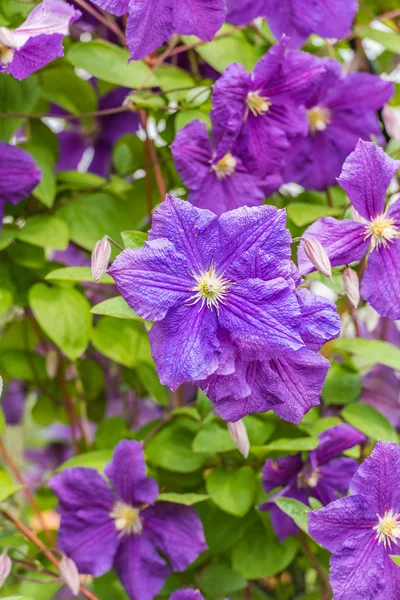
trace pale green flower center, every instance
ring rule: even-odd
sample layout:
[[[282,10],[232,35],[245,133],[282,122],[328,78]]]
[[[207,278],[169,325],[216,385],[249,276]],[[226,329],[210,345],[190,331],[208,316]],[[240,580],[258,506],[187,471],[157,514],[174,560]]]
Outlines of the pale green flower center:
[[[262,116],[266,114],[270,108],[272,104],[267,97],[260,96],[259,92],[249,92],[246,100],[247,106],[254,116]]]
[[[307,115],[309,126],[309,130],[311,134],[315,134],[316,132],[320,132],[325,130],[331,121],[331,112],[328,108],[316,106],[311,109],[307,111]]]
[[[398,540],[400,537],[400,513],[396,512],[395,514],[392,509],[385,512],[383,517],[377,515],[379,522],[373,529],[376,533],[376,537],[379,545],[383,544],[386,550],[387,547],[391,548],[392,544],[398,545]]]
[[[236,158],[229,152],[222,158],[212,167],[217,175],[218,179],[224,179],[230,176],[235,172],[237,164]]]
[[[14,53],[15,51],[2,44],[0,44],[0,63],[4,66],[8,66],[6,65],[10,64],[13,59]]]
[[[387,247],[389,242],[392,242],[394,238],[398,236],[398,231],[395,225],[395,219],[386,218],[385,215],[380,215],[372,221],[366,226],[366,234],[365,239],[370,238],[372,250],[381,246]]]
[[[139,510],[123,502],[119,501],[115,503],[110,516],[113,520],[114,518],[115,528],[123,535],[138,535],[142,533],[143,529],[143,525],[140,516]]]
[[[196,293],[190,297],[191,304],[195,304],[201,302],[200,310],[206,305],[211,311],[214,307],[218,313],[219,309],[219,305],[224,303],[227,294],[232,283],[222,275],[218,275],[214,264],[212,264],[208,270],[200,274],[192,274],[197,284],[189,290]]]

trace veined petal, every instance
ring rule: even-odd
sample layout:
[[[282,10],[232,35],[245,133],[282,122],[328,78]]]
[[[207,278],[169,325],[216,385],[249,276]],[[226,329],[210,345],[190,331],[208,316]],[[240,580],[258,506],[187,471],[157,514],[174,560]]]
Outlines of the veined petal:
[[[372,307],[381,315],[388,318],[396,320],[400,318],[400,240],[398,238],[388,243],[387,247],[382,246],[372,251],[368,258],[367,268],[363,276],[360,289],[362,298],[371,304]]]
[[[301,454],[297,454],[274,460],[274,459],[267,460],[263,468],[262,475],[262,480],[263,486],[266,492],[270,492],[275,488],[279,486],[286,486],[291,482],[296,480],[298,474],[302,468],[303,462],[301,458]]]
[[[123,16],[129,12],[130,4],[130,0],[92,0],[95,5],[112,14],[118,16]]]
[[[320,468],[319,471],[321,477],[320,482],[328,486],[333,490],[343,495],[348,493],[350,482],[359,467],[358,461],[345,457],[332,460],[328,463]],[[329,501],[338,499],[336,493]],[[329,502],[323,502],[320,500],[325,506]]]
[[[343,166],[343,170],[338,181],[347,194],[358,213],[367,220],[372,220],[384,212],[386,192],[392,178],[400,168],[400,161],[395,161],[385,154],[383,150],[374,143],[360,140],[355,150],[346,160]]]
[[[201,594],[199,590],[187,588],[187,589],[176,590],[172,595],[171,595],[169,600],[203,600],[203,596]]]
[[[264,16],[264,9],[266,0],[228,0],[228,10],[227,21],[235,25],[240,25],[249,23],[257,17]]]
[[[300,333],[303,340],[310,349],[318,350],[328,341],[336,337],[340,334],[341,324],[336,308],[335,304],[322,296],[318,296],[309,290],[304,288],[300,288],[297,293],[301,312],[301,320]]]
[[[362,392],[359,401],[366,403],[374,407],[389,420],[390,423],[397,429],[400,425],[400,382],[394,370],[388,367],[381,365],[377,365],[362,378]]]
[[[167,239],[160,239],[146,243],[144,247],[136,250],[127,249],[116,258],[108,272],[114,279],[121,294],[134,311],[146,320],[159,320],[164,318],[170,308],[184,305],[190,296],[194,281],[190,274],[190,265],[182,254],[178,253],[173,245]]]
[[[226,0],[191,0],[188,2],[174,2],[174,24],[175,32],[184,35],[195,35],[201,39],[207,41],[211,41],[223,24],[226,16]]]
[[[201,189],[202,194],[208,193],[203,188],[203,183],[207,176],[211,168],[212,154],[211,144],[208,135],[205,123],[195,120],[184,127],[178,132],[171,147],[171,151],[173,155],[176,167],[185,185],[193,190]]]
[[[366,437],[348,424],[339,424],[326,430],[319,435],[320,443],[315,452],[318,466],[326,464],[334,458],[339,456],[346,450],[366,441]]]
[[[351,263],[362,259],[368,250],[369,240],[365,238],[365,225],[348,219],[340,221],[331,217],[324,217],[319,219],[304,232],[303,237],[314,238],[318,240],[323,246],[327,253],[333,267]],[[302,242],[298,250],[298,261],[300,272],[303,274],[311,273],[315,268],[308,259],[305,254]]]
[[[50,486],[59,499],[60,507],[63,512],[71,511],[76,512],[88,506],[108,514],[108,512],[112,506],[115,499],[109,487],[101,475],[96,470],[89,468],[78,467],[68,469],[53,477],[50,482]]]
[[[0,141],[0,202],[9,202],[15,204],[30,194],[40,181],[42,175],[41,171],[36,165],[31,155],[22,149]]]

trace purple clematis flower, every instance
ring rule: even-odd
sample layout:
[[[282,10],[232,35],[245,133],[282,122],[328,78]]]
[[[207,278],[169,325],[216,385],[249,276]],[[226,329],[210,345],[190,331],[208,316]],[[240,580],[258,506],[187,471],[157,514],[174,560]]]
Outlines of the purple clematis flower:
[[[3,393],[1,401],[1,406],[4,413],[5,420],[8,425],[19,425],[24,415],[25,398],[26,396],[23,382],[18,380],[11,380],[7,385],[7,386]]]
[[[361,296],[380,314],[391,319],[400,319],[400,204],[398,200],[389,207],[385,207],[386,191],[393,177],[400,167],[400,161],[394,161],[372,142],[359,141],[355,151],[349,156],[344,164],[342,173],[338,181],[349,197],[354,207],[356,220],[347,219],[340,221],[330,217],[320,219],[305,231],[304,237],[316,238],[322,243],[330,259],[332,266],[338,266],[360,260],[367,256],[367,266],[361,282]],[[307,258],[300,243],[298,256],[300,271],[304,274],[309,273],[315,269]]]
[[[390,555],[400,555],[400,491],[398,483],[400,475],[400,448],[396,443],[378,442],[370,457],[364,461],[350,483],[350,496],[333,502],[323,509],[309,512],[309,531],[311,536],[333,554],[331,561],[330,579],[336,600],[398,600],[400,593],[400,568],[392,562]]]
[[[325,506],[338,498],[338,493],[343,495],[347,494],[350,482],[359,465],[356,460],[339,456],[346,450],[365,441],[365,436],[346,424],[340,424],[325,431],[319,435],[320,443],[317,449],[310,452],[308,460],[303,461],[301,453],[276,460],[268,460],[265,464],[263,470],[263,485],[266,492],[270,492],[279,486],[283,486],[281,490],[272,496],[259,509],[270,511],[271,519],[276,533],[280,541],[297,532],[298,528],[292,519],[280,510],[275,503],[276,498],[284,497],[293,498],[307,505],[310,497],[314,497]]]
[[[94,4],[109,12],[118,16],[129,14],[126,30],[127,43],[133,59],[137,60],[145,57],[158,48],[174,34],[187,35],[195,35],[206,41],[211,41],[224,22],[226,13],[226,0],[187,0],[183,2],[174,0],[93,0]]]
[[[240,152],[236,153],[234,148],[219,159],[218,147],[215,152],[207,134],[206,125],[196,119],[179,131],[171,147],[177,169],[186,185],[190,188],[189,201],[196,206],[211,210],[218,215],[241,206],[253,206],[262,204],[265,198],[278,189],[284,181],[278,171],[272,172],[261,179],[254,171],[248,157],[241,158]]]
[[[183,589],[177,590],[171,595],[169,600],[203,600],[203,597],[199,590],[195,589],[187,588],[188,589]]]
[[[341,65],[332,59],[315,57],[315,61],[325,67],[326,71],[315,91],[305,102],[308,121],[308,132],[306,136],[297,136],[292,141],[287,155],[285,181],[298,183],[307,189],[324,190],[330,186],[336,185],[336,178],[340,175],[345,159],[354,150],[359,139],[370,140],[372,134],[384,145],[384,141],[377,116],[377,110],[381,109],[394,93],[393,83],[383,80],[376,76],[365,73],[349,73],[343,76]]]
[[[302,46],[310,34],[314,33],[325,38],[331,38],[342,39],[350,33],[354,17],[358,9],[358,0],[306,0],[228,0],[228,15],[227,20],[231,23],[236,25],[249,23],[257,17],[262,16],[266,18],[273,34],[278,40],[283,33],[289,36],[289,47],[298,48]]]
[[[285,226],[285,212],[269,206],[236,209],[218,217],[209,211],[196,208],[189,203],[169,196],[155,211],[148,244],[137,250],[126,250],[119,255],[109,270],[125,300],[143,318],[155,322],[149,334],[153,356],[161,382],[174,390],[186,381],[192,381],[206,389],[221,415],[229,421],[236,421],[246,414],[260,410],[269,410],[279,404],[286,418],[299,420],[310,407],[308,398],[321,390],[329,363],[312,350],[338,334],[340,328],[334,305],[306,290],[297,294],[295,289],[300,279],[296,268],[290,259],[291,236]],[[282,400],[282,377],[293,388],[296,384],[287,380],[296,376],[296,370],[310,376],[309,393],[305,399],[301,398],[295,411]],[[277,395],[262,401],[266,391],[265,375],[260,371],[257,382],[253,381],[257,369],[255,364],[249,371],[241,365],[258,362],[268,369],[268,360],[275,361],[271,366],[269,381]],[[287,357],[289,353],[295,353],[293,372],[283,374],[280,361]],[[247,399],[249,386],[246,375],[250,377],[260,395],[260,400]],[[231,388],[239,390],[239,397],[226,399],[226,375],[231,379]],[[213,374],[217,379],[207,380]],[[240,389],[235,379],[240,379]]]
[[[283,37],[279,44],[272,47],[268,52],[257,64],[252,74],[248,73],[241,64],[233,63],[228,66],[214,86],[212,119],[216,129],[220,134],[216,142],[219,152],[216,156],[217,160],[231,150],[237,139],[240,151],[249,153],[261,175],[275,171],[277,164],[283,165],[288,145],[288,138],[307,134],[308,126],[304,104],[311,94],[325,67],[309,54],[297,51],[286,53],[287,40]]]
[[[195,560],[206,547],[202,525],[200,520],[193,508],[166,502],[155,503],[159,492],[157,483],[146,476],[146,470],[141,443],[134,441],[121,441],[115,449],[113,459],[105,469],[105,473],[113,486],[115,494],[97,471],[87,468],[70,468],[52,478],[50,485],[60,500],[61,522],[59,534],[59,546],[77,565],[80,572],[100,576],[114,567],[129,597],[134,600],[152,600],[160,590],[171,570],[160,553],[166,556],[174,571],[182,571]]]
[[[69,26],[81,16],[81,12],[66,2],[59,0],[44,0],[33,9],[24,23],[14,30],[10,30],[5,27],[0,27],[0,71],[7,71],[20,81],[52,61],[64,55],[62,43],[63,38],[69,34]]]
[[[1,221],[4,214],[6,203],[16,204],[31,193],[41,180],[41,171],[36,165],[32,157],[27,152],[20,148],[0,141],[0,230],[1,228]]]

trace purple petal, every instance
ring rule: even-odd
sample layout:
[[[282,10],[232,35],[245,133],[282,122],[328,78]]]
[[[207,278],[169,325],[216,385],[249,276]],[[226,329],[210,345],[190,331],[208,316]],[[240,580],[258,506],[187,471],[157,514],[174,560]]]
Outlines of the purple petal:
[[[280,542],[282,542],[291,535],[295,535],[299,530],[298,527],[291,517],[285,513],[275,504],[271,502],[270,514],[272,523],[276,534]],[[307,493],[303,490],[298,489],[294,484],[282,495],[285,497],[294,499],[307,505],[308,501]]]
[[[161,383],[168,386],[175,391],[185,381],[201,380],[205,379],[217,369],[220,345],[216,335],[217,331],[217,318],[216,313],[205,306],[199,312],[199,304],[188,307],[184,305],[170,311],[163,320],[154,324],[149,334],[153,356]]]
[[[309,532],[312,537],[325,548],[331,552],[337,552],[349,537],[350,539],[358,533],[363,534],[367,539],[372,532],[375,535],[372,529],[376,524],[377,520],[376,516],[370,507],[366,499],[361,494],[340,499],[333,502],[326,507],[322,509],[314,511],[308,513],[309,521]]]
[[[167,564],[158,554],[151,539],[151,533],[145,530],[140,536],[133,535],[122,537],[114,562],[114,568],[124,587],[128,596],[133,600],[152,600],[156,596],[163,586],[165,581],[170,574],[170,570]]]
[[[130,8],[130,0],[92,0],[95,5],[99,7],[108,12],[117,16],[122,16],[128,13]]]
[[[175,571],[182,571],[193,562],[194,562],[203,551],[207,549],[202,524],[194,508],[166,502],[160,502],[144,511],[145,526],[151,531],[153,542],[159,551],[166,555]]]
[[[187,588],[189,589],[183,589],[175,591],[175,592],[171,595],[169,600],[203,600],[203,596],[201,594],[199,590],[193,589]]]
[[[302,470],[303,462],[301,458],[301,454],[294,454],[296,455],[288,456],[280,459],[272,460],[274,459],[267,460],[263,468],[262,475],[262,480],[263,486],[266,492],[270,492],[275,488],[279,486],[287,486],[293,479],[296,480],[298,473]]]
[[[59,143],[59,159],[55,168],[56,172],[60,171],[77,170],[79,164],[87,147],[86,143],[82,134],[78,131],[63,131],[57,136]]]
[[[343,495],[347,495],[351,480],[360,465],[356,460],[349,458],[338,458],[321,467],[319,471],[321,478],[320,482],[328,486],[333,490],[338,492]],[[329,502],[324,502],[319,495],[320,500],[325,506]],[[332,500],[336,500],[336,494],[332,499]]]
[[[354,117],[354,107],[360,108],[365,115],[366,110],[375,112],[383,107],[392,98],[394,91],[394,87],[392,82],[384,80],[377,76],[366,73],[348,73],[341,77],[340,84],[332,87],[329,91],[327,104],[330,109],[348,110]]]
[[[134,506],[142,504],[150,504],[154,503],[159,493],[158,484],[152,479],[146,477],[146,465],[144,459],[143,448],[141,443],[136,441],[121,441],[115,448],[112,461],[105,467],[105,473],[110,480],[115,490],[118,497],[126,503]]]
[[[81,16],[81,12],[68,3],[61,0],[43,0],[40,4],[35,7],[29,14],[26,20],[16,29],[12,31],[12,36],[16,41],[15,47],[20,48],[25,45],[30,38],[44,35],[48,36],[58,34],[66,37],[69,33],[69,26]]]
[[[149,241],[159,238],[167,238],[175,247],[181,253],[185,256],[190,263],[192,270],[199,273],[209,268],[215,253],[215,240],[217,224],[217,216],[209,211],[196,208],[189,203],[167,194],[165,201],[161,203],[153,213],[152,226],[149,232]]]
[[[391,509],[396,511],[400,506],[400,490],[397,480],[397,475],[400,471],[400,447],[394,443],[384,442],[378,441],[372,453],[361,465],[352,480],[350,490],[352,494],[360,494],[366,497],[373,512],[383,516],[385,512]]]
[[[228,10],[227,21],[235,25],[240,25],[249,23],[259,16],[264,16],[265,11],[264,9],[266,0],[228,0]]]
[[[313,350],[318,350],[327,342],[340,335],[341,323],[334,303],[327,299],[317,295],[304,288],[300,288],[297,293],[301,312],[301,320],[300,333],[303,340],[308,347]]]
[[[372,406],[388,419],[391,424],[396,428],[400,426],[400,382],[394,370],[388,367],[381,365],[376,365],[369,373],[362,378],[362,392],[359,400]]]
[[[4,202],[9,202],[15,204],[30,194],[41,180],[41,170],[36,166],[32,156],[20,148],[0,141],[0,204]]]
[[[59,499],[60,507],[62,511],[78,511],[88,506],[104,512],[108,514],[112,507],[115,500],[114,496],[107,484],[100,474],[93,469],[87,468],[78,467],[67,469],[51,479],[50,486]]]
[[[319,219],[304,232],[303,237],[314,238],[318,240],[324,247],[328,255],[332,266],[338,266],[361,260],[365,255],[368,249],[369,243],[368,239],[365,239],[365,225],[351,220],[346,220],[340,221],[331,217],[324,217]],[[315,268],[308,259],[305,254],[302,242],[298,250],[298,263],[301,274],[307,274],[315,270]]]
[[[307,124],[304,112],[302,108],[294,109],[292,113],[285,107],[277,107],[273,110],[269,110],[269,116],[255,116],[250,113],[243,127],[238,141],[241,154],[253,160],[258,177],[263,177],[268,173],[274,171],[280,173],[284,165],[287,150],[289,146],[287,139],[287,132],[282,129],[291,129],[289,116],[292,116],[296,123],[296,127],[299,127],[304,135],[307,128]],[[267,152],[263,149],[268,148]]]
[[[175,247],[166,238],[145,243],[145,247],[135,250],[127,249],[120,254],[113,263],[108,272],[114,279],[121,294],[134,311],[143,318],[149,320],[161,320],[171,308],[183,306],[191,296],[190,290],[195,283],[194,277],[190,277],[190,266],[184,256],[176,251]]]
[[[395,239],[389,243],[387,247],[382,246],[369,253],[367,268],[363,276],[360,289],[362,298],[371,304],[372,307],[382,316],[392,319],[400,319],[400,239]]]
[[[177,170],[186,186],[193,190],[197,190],[201,187],[211,168],[212,150],[205,123],[195,120],[190,123],[180,130],[177,134],[171,148]],[[207,194],[206,189],[202,193]]]
[[[346,450],[351,448],[366,441],[365,436],[349,425],[345,424],[339,424],[326,430],[319,435],[320,443],[315,452],[318,465],[323,465],[341,454]]]
[[[15,52],[12,62],[7,66],[7,71],[17,79],[22,80],[26,78],[34,72],[40,69],[52,61],[63,56],[64,52],[62,42],[64,37],[58,34],[54,34],[50,36],[43,34],[43,35],[31,38],[27,41],[23,47]]]
[[[374,143],[360,140],[355,150],[346,160],[343,166],[343,170],[338,180],[339,183],[346,193],[359,214],[367,220],[372,220],[384,211],[386,192],[393,177],[400,167],[400,161],[395,161],[385,154],[383,150]]]

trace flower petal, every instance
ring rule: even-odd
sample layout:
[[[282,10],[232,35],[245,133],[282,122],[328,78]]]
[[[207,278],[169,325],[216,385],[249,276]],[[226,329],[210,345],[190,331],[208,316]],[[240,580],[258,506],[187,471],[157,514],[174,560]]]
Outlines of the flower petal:
[[[301,313],[301,320],[300,333],[303,340],[308,347],[313,350],[318,350],[328,341],[340,335],[341,323],[335,304],[322,296],[318,296],[309,290],[302,288],[297,292]]]
[[[343,170],[338,181],[347,194],[358,213],[367,220],[372,220],[384,211],[386,192],[392,178],[400,168],[400,161],[395,161],[385,154],[383,150],[374,143],[360,140],[357,145],[355,150],[346,160],[343,166]]]
[[[159,491],[157,482],[150,478],[146,477],[146,467],[144,456],[142,443],[135,441],[126,441],[119,442],[114,451],[112,461],[105,467],[105,473],[114,487],[118,497],[126,503],[135,506],[146,503],[150,504],[154,503],[158,495]]]
[[[179,130],[171,147],[171,151],[173,155],[176,167],[185,185],[191,189],[196,190],[203,187],[203,183],[207,176],[211,168],[212,154],[211,144],[208,135],[205,123],[195,120]]]
[[[351,263],[362,259],[365,255],[368,249],[369,241],[365,239],[365,225],[351,220],[346,219],[342,221],[329,217],[324,217],[319,219],[304,232],[303,237],[317,239],[323,246],[327,253],[333,267]],[[303,248],[303,244],[301,243],[298,250],[298,261],[300,272],[303,274],[311,273],[315,268],[306,256]]]
[[[315,452],[318,466],[326,464],[334,458],[339,456],[346,450],[351,448],[366,441],[366,437],[348,424],[339,424],[326,430],[319,435],[320,443]]]
[[[62,511],[79,511],[87,506],[108,513],[111,509],[115,500],[113,493],[103,478],[96,470],[90,468],[76,467],[65,470],[51,479],[50,486],[59,499],[60,507]]]
[[[347,495],[351,480],[360,465],[356,460],[349,458],[338,458],[321,467],[319,471],[321,478],[320,482],[329,486],[333,490],[343,495]],[[329,501],[335,500],[337,498],[336,493]],[[328,502],[323,502],[321,498],[319,498],[324,505],[328,504]]]
[[[387,249],[383,246],[371,252],[368,258],[367,268],[363,276],[360,289],[362,298],[371,304],[372,307],[382,316],[392,319],[400,319],[400,313],[400,239],[396,239],[389,243]]]
[[[130,0],[92,0],[95,5],[112,14],[118,16],[123,16],[129,12],[130,4]]]
[[[0,141],[0,205],[4,202],[9,202],[15,204],[30,194],[40,181],[42,174],[40,170],[36,165],[31,155],[22,149]]]
[[[285,513],[273,502],[271,502],[270,513],[271,519],[274,529],[279,541],[283,542],[288,537],[295,534],[300,530],[291,517]],[[278,497],[285,497],[294,499],[306,505],[308,504],[308,499],[306,491],[297,488],[296,485],[292,485],[286,490],[284,494]],[[262,507],[260,507],[261,511]]]
[[[199,590],[193,589],[187,588],[189,589],[185,589],[177,590],[171,595],[169,600],[203,600],[203,596],[201,594]]]
[[[373,369],[362,378],[362,392],[359,401],[366,403],[374,407],[383,415],[387,418],[392,425],[397,429],[400,425],[400,382],[394,370],[388,367],[381,365],[376,365]]]
[[[266,492],[270,492],[275,488],[279,486],[287,486],[292,480],[296,480],[298,474],[302,468],[303,462],[301,458],[301,454],[296,454],[275,460],[273,459],[267,460],[263,468],[262,475],[262,480],[263,486]]]
[[[145,243],[144,247],[136,250],[126,249],[114,261],[108,272],[113,277],[122,296],[135,312],[145,319],[150,320],[161,320],[171,308],[184,305],[191,294],[190,290],[195,283],[195,279],[190,276],[190,266],[184,256],[176,251],[175,247],[166,238]]]

